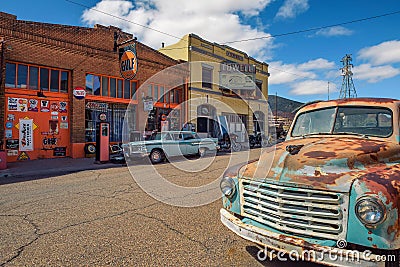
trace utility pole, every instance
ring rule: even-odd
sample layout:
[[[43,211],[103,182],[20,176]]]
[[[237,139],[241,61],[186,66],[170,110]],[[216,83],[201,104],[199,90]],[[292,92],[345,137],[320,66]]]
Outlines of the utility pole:
[[[329,88],[330,83],[328,80],[328,89],[327,87],[328,91],[328,102],[330,99],[330,86]]]
[[[343,64],[343,68],[341,68],[343,79],[339,98],[341,99],[346,98],[356,98],[357,96],[356,90],[352,79],[353,72],[352,71],[353,64],[351,64],[352,59],[351,55],[347,54],[343,57],[341,61]]]

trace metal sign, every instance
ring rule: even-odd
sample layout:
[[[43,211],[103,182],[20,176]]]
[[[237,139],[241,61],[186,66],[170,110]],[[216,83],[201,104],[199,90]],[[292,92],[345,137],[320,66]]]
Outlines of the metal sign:
[[[125,47],[120,53],[122,52],[122,54],[120,57],[120,72],[123,78],[127,80],[129,80],[133,79],[136,75],[138,67],[136,51],[136,47],[135,45],[132,45]]]
[[[74,98],[81,99],[85,98],[86,94],[86,92],[84,88],[80,87],[76,87],[75,89],[74,87],[73,94],[76,97]]]
[[[144,102],[143,100],[144,107],[144,111],[152,111],[153,109],[153,101],[151,100],[145,100]]]

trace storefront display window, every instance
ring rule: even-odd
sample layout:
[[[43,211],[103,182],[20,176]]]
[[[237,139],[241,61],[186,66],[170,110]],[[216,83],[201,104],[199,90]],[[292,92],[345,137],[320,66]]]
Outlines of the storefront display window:
[[[100,121],[99,116],[102,112],[106,114],[106,121],[110,123],[110,142],[122,142],[122,132],[124,119],[125,115],[128,105],[122,104],[116,104],[97,102],[87,102],[85,112],[85,125],[86,129],[85,136],[85,142],[96,142],[96,123]],[[136,120],[136,113],[135,108],[130,109],[130,118],[134,123]],[[134,124],[132,130],[135,130]]]
[[[17,87],[15,86],[16,82],[16,64],[8,63],[6,65],[6,77],[5,86],[8,87]]]

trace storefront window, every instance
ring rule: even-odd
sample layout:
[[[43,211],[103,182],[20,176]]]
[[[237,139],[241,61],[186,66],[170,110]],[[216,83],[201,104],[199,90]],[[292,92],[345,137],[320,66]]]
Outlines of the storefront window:
[[[38,73],[39,75],[39,71],[38,67],[29,66],[29,88],[32,89],[38,89],[38,84],[39,78]]]
[[[93,94],[96,95],[100,95],[100,84],[101,86],[100,77],[98,76],[93,76]]]
[[[91,74],[87,74],[86,77],[86,94],[90,95],[93,94],[93,75]]]
[[[160,86],[160,98],[159,102],[163,103],[165,98],[164,96],[165,92],[164,91],[164,87],[162,86]]]
[[[86,128],[85,139],[86,142],[96,142],[96,125],[99,121],[100,123],[99,116],[100,113],[105,113],[107,118],[106,121],[110,123],[110,142],[122,142],[122,133],[125,114],[128,106],[125,104],[112,104],[97,102],[86,102],[85,119],[85,124]],[[129,118],[133,126],[135,123],[135,109],[131,109]],[[131,130],[135,129],[134,125]]]
[[[129,80],[125,80],[124,83],[124,99],[130,99],[131,97],[131,93],[130,82]]]
[[[131,89],[132,93],[131,94],[134,100],[135,100],[137,99],[136,94],[137,88],[137,84],[136,82],[132,82],[131,85]]]
[[[46,68],[37,66],[21,64],[17,63],[10,63],[6,62],[6,73],[5,86],[8,87],[26,89],[46,91],[68,93],[68,86],[69,72],[56,69]]]
[[[119,79],[118,78],[117,89],[117,97],[119,98],[123,98],[123,80]]]
[[[102,91],[102,96],[108,96],[108,78],[106,77],[102,77],[102,81],[101,85]]]
[[[53,92],[58,92],[59,90],[59,71],[57,70],[51,70],[51,74],[50,87],[50,91]]]
[[[20,88],[27,88],[28,69],[28,66],[19,64],[18,67],[18,76],[17,87]]]
[[[61,71],[61,86],[60,91],[66,93],[68,92],[68,72],[64,71]]]
[[[44,68],[41,68],[40,71],[40,86],[41,90],[48,91],[49,89],[49,70]]]
[[[116,79],[114,78],[110,78],[110,97],[114,97],[115,99],[116,95]]]
[[[159,89],[158,85],[154,85],[154,100],[157,101],[158,101],[159,97]]]
[[[152,84],[148,85],[148,90],[147,95],[148,97],[152,97],[153,96],[152,93],[152,85],[150,85]]]
[[[6,63],[6,75],[5,86],[8,87],[15,87],[16,81],[16,64],[8,63]]]

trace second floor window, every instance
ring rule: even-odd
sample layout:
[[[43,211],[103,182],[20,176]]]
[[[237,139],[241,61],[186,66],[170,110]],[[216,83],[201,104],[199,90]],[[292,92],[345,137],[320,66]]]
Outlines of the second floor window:
[[[16,63],[10,63],[6,62],[6,77],[5,86],[9,88],[16,88],[47,91],[56,92],[67,93],[69,84],[69,72],[64,70],[49,68]]]
[[[203,88],[207,88],[212,89],[212,72],[213,70],[211,68],[203,66],[202,69],[202,86]]]

